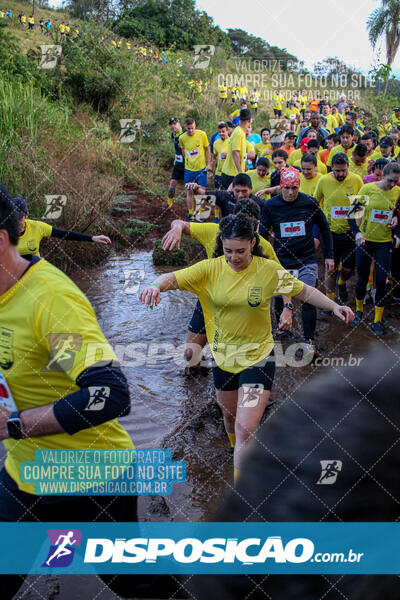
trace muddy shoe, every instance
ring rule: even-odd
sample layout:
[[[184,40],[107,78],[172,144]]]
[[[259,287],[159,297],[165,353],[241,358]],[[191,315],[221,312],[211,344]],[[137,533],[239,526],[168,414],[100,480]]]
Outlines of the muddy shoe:
[[[348,293],[347,288],[345,283],[337,286],[338,292],[338,298],[341,303],[344,304],[347,302],[348,298]]]
[[[372,324],[372,330],[374,331],[375,335],[380,336],[384,334],[384,331],[383,326],[381,321],[377,321]]]
[[[309,339],[304,341],[304,343],[301,347],[296,350],[295,355],[295,359],[298,361],[302,360],[304,355],[308,352],[308,353],[312,354],[312,363],[317,358],[318,354],[318,350],[316,344],[313,340]]]
[[[355,316],[352,322],[351,323],[352,326],[359,326],[363,318],[363,312],[361,311],[356,311]]]

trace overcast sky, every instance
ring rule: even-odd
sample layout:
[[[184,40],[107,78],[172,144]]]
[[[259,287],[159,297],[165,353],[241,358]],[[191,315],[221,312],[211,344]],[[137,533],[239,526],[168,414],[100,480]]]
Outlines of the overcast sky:
[[[329,56],[335,56],[366,73],[370,69],[374,59],[374,53],[368,39],[366,28],[366,22],[369,15],[381,3],[377,0],[246,0],[231,0],[227,3],[210,0],[196,0],[198,9],[206,11],[222,29],[239,28],[262,38],[272,45],[286,49],[310,66],[317,61]],[[396,71],[400,71],[400,50],[393,66]],[[386,60],[384,51],[382,51],[382,61]]]

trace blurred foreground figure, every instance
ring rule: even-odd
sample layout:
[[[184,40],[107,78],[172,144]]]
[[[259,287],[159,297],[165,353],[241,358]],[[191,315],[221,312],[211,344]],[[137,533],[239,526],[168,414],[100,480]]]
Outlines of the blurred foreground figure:
[[[285,400],[260,428],[248,453],[236,488],[228,494],[213,520],[234,522],[245,521],[339,521],[397,521],[400,515],[399,481],[400,447],[398,443],[400,423],[399,350],[375,348],[357,366],[331,370]],[[287,575],[217,576],[196,576],[189,583],[196,599],[276,600],[397,600],[400,596],[400,581],[394,576]],[[327,472],[322,469],[321,460],[342,465],[333,484],[321,485]]]

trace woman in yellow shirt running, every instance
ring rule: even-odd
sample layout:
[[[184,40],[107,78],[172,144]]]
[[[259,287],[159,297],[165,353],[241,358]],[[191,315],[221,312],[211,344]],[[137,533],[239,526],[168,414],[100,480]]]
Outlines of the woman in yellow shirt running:
[[[333,311],[336,316],[349,323],[354,315],[349,307],[340,306],[317,290],[299,281],[277,263],[264,257],[256,230],[254,221],[239,213],[222,219],[213,258],[198,263],[182,270],[161,275],[155,281],[140,292],[139,299],[148,306],[159,305],[161,292],[178,289],[191,291],[197,295],[203,308],[206,332],[214,359],[213,374],[218,403],[222,409],[225,427],[229,437],[235,445],[234,456],[235,477],[240,466],[244,449],[252,438],[260,422],[270,397],[275,369],[270,314],[270,301],[272,297],[284,294],[294,296],[319,308]]]

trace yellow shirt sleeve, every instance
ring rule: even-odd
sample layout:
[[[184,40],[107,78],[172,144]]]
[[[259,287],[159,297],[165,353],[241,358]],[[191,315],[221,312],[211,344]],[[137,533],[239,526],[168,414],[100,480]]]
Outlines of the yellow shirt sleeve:
[[[295,296],[304,288],[304,283],[300,281],[292,275],[285,269],[279,264],[273,263],[276,270],[276,275],[274,283],[274,289],[271,295],[274,296],[280,295]]]
[[[323,207],[323,203],[324,197],[322,188],[323,186],[323,182],[322,178],[318,181],[317,186],[315,192],[315,197],[322,208]]]
[[[206,132],[203,131],[202,140],[204,148],[206,148],[209,144],[209,143]]]
[[[280,266],[281,266],[281,264],[277,256],[273,247],[264,237],[260,236],[259,235],[260,243],[260,244],[263,250],[264,255],[269,259],[275,262]]]
[[[44,222],[40,222],[40,229],[41,237],[50,237],[52,233],[53,227],[50,225]]]
[[[41,345],[45,347],[49,358],[42,370],[56,370],[63,371],[74,382],[83,371],[96,363],[114,361],[117,365],[117,359],[108,342],[104,336],[98,323],[94,312],[89,302],[84,296],[65,291],[61,294],[54,294],[42,307],[37,319],[37,337]],[[53,368],[57,362],[57,357],[61,358],[59,363],[68,367]],[[69,353],[72,361],[61,361]]]
[[[175,272],[176,279],[180,290],[186,290],[196,294],[198,294],[200,290],[204,289],[204,287],[209,278],[210,270],[210,263],[212,259],[208,260],[205,260],[189,267]]]

